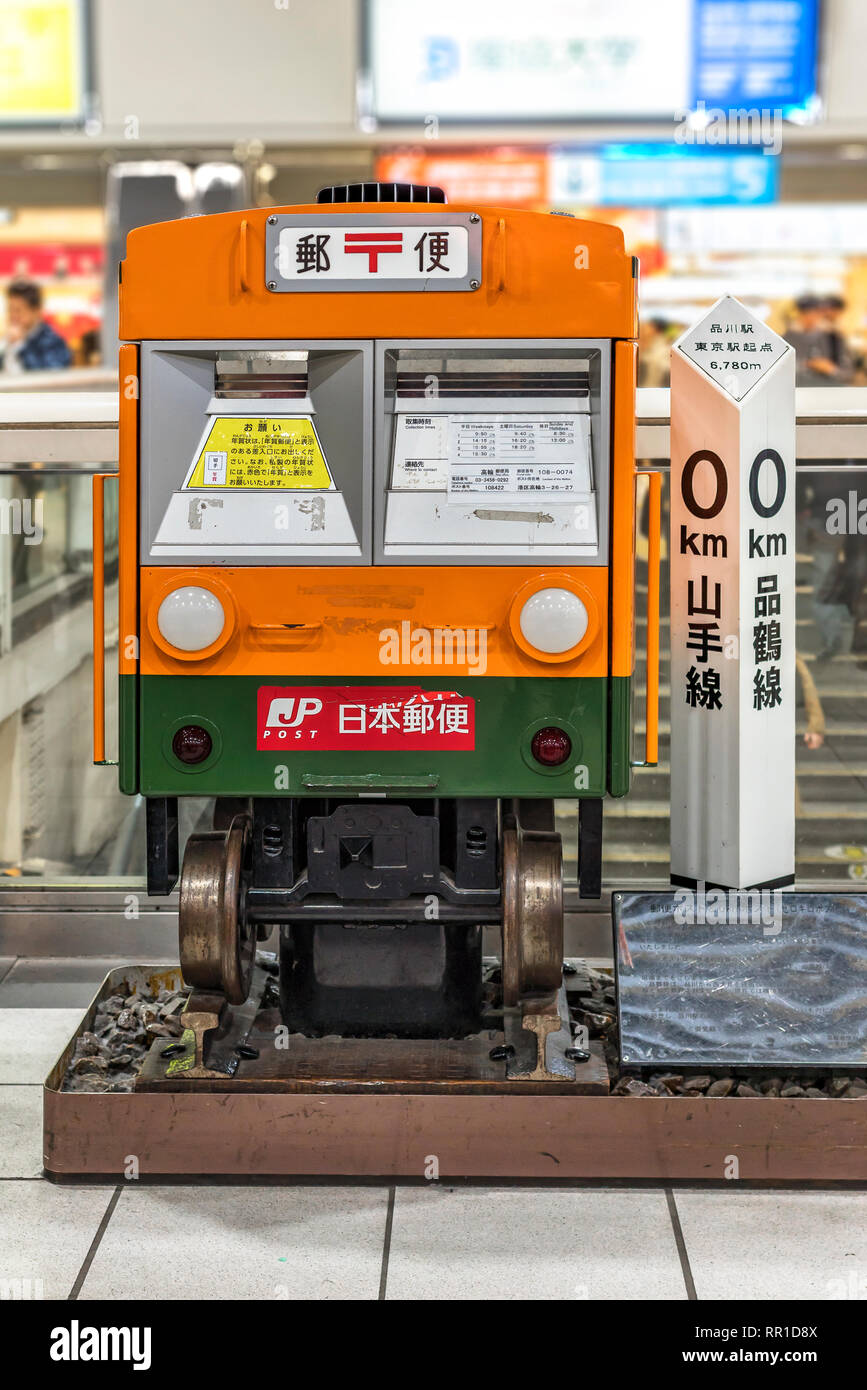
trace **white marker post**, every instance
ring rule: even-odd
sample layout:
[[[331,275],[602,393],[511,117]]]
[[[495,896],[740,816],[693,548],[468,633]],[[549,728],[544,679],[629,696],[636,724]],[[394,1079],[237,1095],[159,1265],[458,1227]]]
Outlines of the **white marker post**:
[[[786,886],[794,881],[795,723],[795,351],[735,299],[725,296],[671,351],[671,881],[678,885],[738,889]]]

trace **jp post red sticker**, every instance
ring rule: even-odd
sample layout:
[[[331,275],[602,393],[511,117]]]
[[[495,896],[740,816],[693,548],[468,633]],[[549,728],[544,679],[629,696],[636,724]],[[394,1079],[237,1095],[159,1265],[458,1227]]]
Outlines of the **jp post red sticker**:
[[[294,749],[333,751],[362,750],[425,751],[467,751],[475,748],[474,699],[452,691],[424,691],[417,687],[327,686],[305,687],[265,687],[258,689],[257,728],[257,750]]]

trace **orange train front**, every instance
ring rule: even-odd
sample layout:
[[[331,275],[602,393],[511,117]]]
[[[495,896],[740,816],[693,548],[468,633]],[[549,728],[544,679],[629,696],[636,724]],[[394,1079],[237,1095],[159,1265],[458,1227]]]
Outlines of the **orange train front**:
[[[420,1038],[459,1037],[480,1026],[482,924],[500,923],[503,936],[503,1009],[555,1019],[562,960],[561,862],[552,799],[580,798],[579,879],[583,894],[599,896],[602,797],[629,791],[634,619],[636,268],[618,229],[554,215],[447,204],[438,189],[368,184],[321,190],[317,204],[208,216],[133,231],[121,269],[120,608],[120,784],[147,799],[149,892],[170,893],[178,875],[177,798],[216,798],[215,829],[188,838],[180,885],[181,961],[187,983],[238,1004],[249,994],[256,938],[280,923],[280,1003],[285,1021],[301,1033]],[[649,667],[656,651],[655,570],[650,570]],[[651,479],[651,560],[658,529],[658,478]],[[540,1072],[553,1075],[543,1032],[536,1031]],[[655,698],[648,705],[648,759],[655,759]],[[103,755],[101,689],[97,693],[97,758]]]

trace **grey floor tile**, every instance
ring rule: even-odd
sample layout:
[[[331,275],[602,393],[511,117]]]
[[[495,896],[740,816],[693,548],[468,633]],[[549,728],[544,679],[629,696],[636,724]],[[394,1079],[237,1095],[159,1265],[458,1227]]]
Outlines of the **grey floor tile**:
[[[78,1026],[84,1011],[80,1008],[0,1008],[0,1084],[41,1084]]]
[[[733,1183],[731,1189],[707,1191],[677,1189],[675,1199],[698,1298],[754,1300],[867,1298],[867,1193],[839,1191],[755,1190],[738,1189]]]
[[[26,1178],[40,1176],[43,1168],[42,1117],[42,1087],[38,1085],[0,1085],[0,1178]]]
[[[67,1299],[112,1195],[113,1189],[55,1187],[46,1181],[0,1182],[0,1285],[6,1298],[15,1287],[15,1281],[30,1281],[30,1298]]]
[[[82,957],[70,958],[19,958],[0,982],[0,1008],[87,1008],[107,971],[120,963],[117,958],[111,960]]]
[[[662,1190],[499,1188],[397,1188],[389,1261],[386,1296],[390,1299],[681,1299],[687,1296],[665,1196]]]
[[[386,1187],[138,1188],[132,1183],[123,1192],[80,1292],[83,1299],[132,1299],[146,1297],[168,1299],[375,1299],[378,1295],[388,1196]]]

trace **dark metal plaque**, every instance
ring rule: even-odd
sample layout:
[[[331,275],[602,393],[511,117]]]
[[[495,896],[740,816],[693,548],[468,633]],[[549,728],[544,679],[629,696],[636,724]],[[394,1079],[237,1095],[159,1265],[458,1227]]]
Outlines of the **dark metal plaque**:
[[[867,895],[787,892],[695,893],[685,889],[658,893],[625,893],[613,895],[617,959],[621,1059],[626,1065],[731,1066],[867,1066]]]

